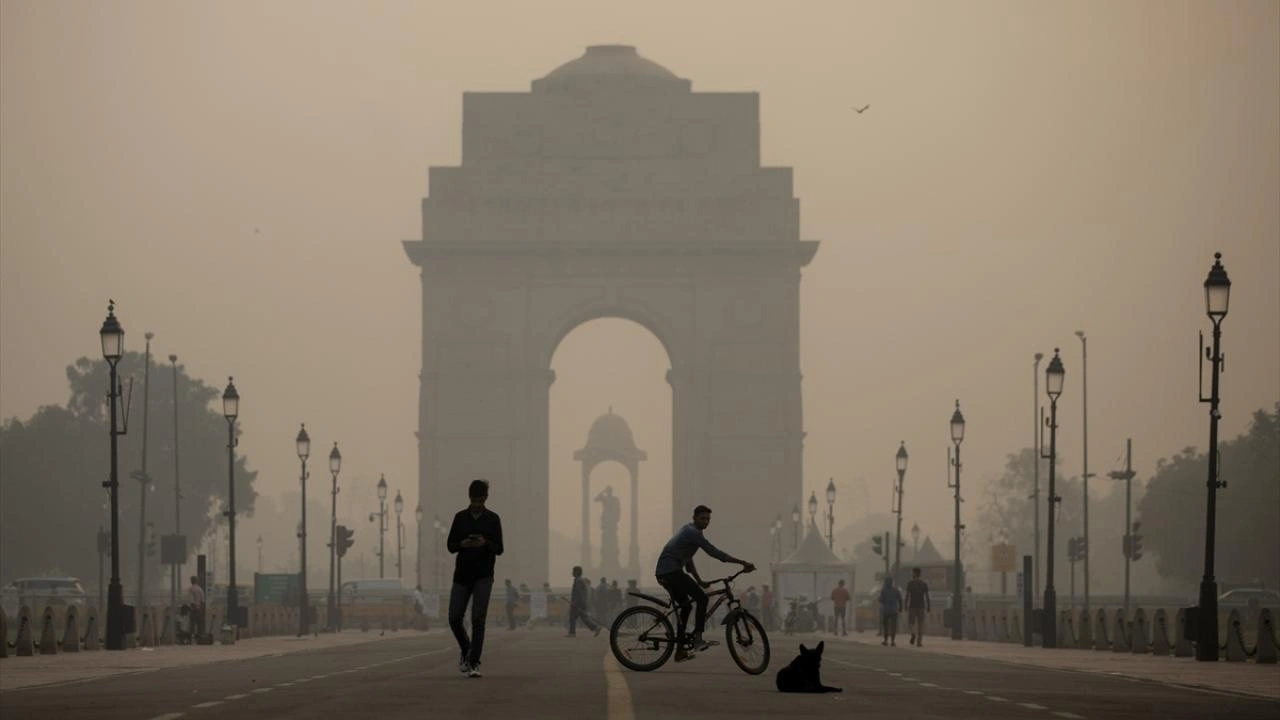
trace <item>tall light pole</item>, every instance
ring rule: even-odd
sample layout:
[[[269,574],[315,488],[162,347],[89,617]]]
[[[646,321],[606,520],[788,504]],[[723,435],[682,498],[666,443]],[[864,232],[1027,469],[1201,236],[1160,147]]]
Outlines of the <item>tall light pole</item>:
[[[1128,616],[1130,597],[1130,573],[1133,556],[1132,547],[1129,540],[1131,536],[1131,480],[1137,474],[1132,470],[1131,457],[1131,450],[1132,442],[1130,437],[1126,443],[1126,466],[1124,471],[1113,471],[1107,474],[1112,480],[1125,480],[1125,542],[1123,548],[1125,559],[1124,588],[1123,609],[1127,618]]]
[[[397,579],[402,579],[402,565],[404,544],[403,539],[403,527],[401,519],[401,515],[404,507],[404,502],[400,492],[398,491],[393,503],[396,516],[396,532],[397,554],[396,562],[397,574]]]
[[[179,409],[177,358],[176,354],[170,354],[168,358],[172,368],[173,392],[173,448],[174,470],[174,502],[175,506],[174,525],[174,537],[181,537],[181,499],[179,473],[180,468],[179,461],[178,419]],[[176,637],[174,633],[178,613],[177,596],[177,590],[182,571],[182,557],[177,562],[171,566],[171,589],[169,627],[169,637]],[[185,540],[182,546],[185,555]]]
[[[799,531],[799,524],[801,515],[799,505],[798,503],[793,506],[793,510],[791,515],[793,524],[793,550],[798,547]]]
[[[236,586],[235,515],[235,478],[234,474],[236,438],[235,433],[235,422],[238,416],[239,396],[230,376],[222,397],[224,415],[228,424],[228,507],[225,513],[228,520],[228,581],[226,615],[229,624],[239,625],[238,591]]]
[[[954,468],[955,480],[950,486],[954,491],[955,520],[954,524],[955,542],[953,576],[952,616],[951,621],[952,638],[956,640],[962,639],[963,606],[962,593],[963,584],[961,560],[961,532],[964,526],[961,522],[960,504],[961,500],[961,473],[960,446],[964,438],[965,422],[957,398],[954,411],[950,421],[950,432],[955,451],[954,457],[950,459],[950,465]]]
[[[917,523],[913,523],[911,533],[913,540],[913,552],[912,559],[913,563],[917,561],[918,556],[920,529]]]
[[[1033,492],[1031,497],[1034,517],[1033,532],[1033,577],[1032,588],[1040,588],[1041,553],[1040,546],[1041,539],[1040,516],[1039,475],[1041,461],[1041,437],[1042,433],[1040,429],[1042,411],[1039,399],[1039,367],[1043,357],[1043,353],[1038,352],[1034,354],[1033,377],[1033,447]]]
[[[433,524],[435,540],[434,567],[435,567],[434,578],[434,585],[437,592],[440,588],[441,584],[441,572],[442,558],[440,550],[440,539],[444,531],[437,513],[433,517]]]
[[[782,534],[783,522],[780,513],[777,513],[772,528],[776,558],[779,563],[782,559]]]
[[[811,526],[816,524],[816,515],[818,504],[815,491],[811,491],[811,496],[807,504],[809,518]]]
[[[384,475],[380,477],[377,487],[377,496],[379,500],[379,511],[375,513],[370,513],[369,521],[373,522],[377,517],[379,530],[379,547],[377,553],[379,560],[379,578],[385,578],[384,560],[385,556],[385,532],[387,528],[386,521],[386,499],[388,488]]]
[[[420,504],[415,509],[415,532],[416,536],[415,551],[415,555],[416,587],[420,588],[422,583],[422,565],[421,560],[422,538],[422,522],[424,514]]]
[[[257,538],[256,543],[258,555],[257,560],[257,570],[258,574],[263,574],[263,539],[260,534]]]
[[[1083,607],[1086,614],[1090,608],[1090,570],[1089,559],[1090,555],[1089,530],[1089,479],[1092,475],[1088,471],[1087,392],[1087,339],[1083,331],[1077,329],[1075,333],[1082,343],[1082,387],[1083,455],[1082,483],[1083,489],[1083,536],[1079,543],[1079,554],[1082,558],[1083,564]]]
[[[1218,488],[1226,485],[1218,480],[1218,425],[1220,417],[1219,406],[1219,386],[1223,357],[1220,350],[1221,324],[1228,312],[1230,288],[1231,283],[1221,262],[1221,253],[1215,253],[1215,260],[1204,283],[1206,311],[1213,325],[1211,351],[1206,349],[1205,357],[1211,361],[1212,370],[1210,398],[1203,397],[1202,359],[1199,401],[1210,403],[1210,435],[1209,439],[1204,576],[1200,585],[1197,630],[1196,656],[1199,661],[1218,661],[1218,601],[1216,581],[1214,575],[1216,522],[1216,493]],[[1203,347],[1202,333],[1200,342]]]
[[[1046,423],[1050,431],[1049,452],[1047,456],[1049,469],[1049,493],[1047,509],[1046,559],[1047,557],[1044,592],[1042,632],[1043,648],[1056,648],[1056,594],[1054,585],[1055,529],[1055,508],[1060,499],[1056,494],[1056,411],[1058,399],[1062,392],[1065,373],[1059,354],[1059,349],[1055,347],[1055,353],[1046,370],[1046,391],[1050,399],[1050,415]]]
[[[117,428],[117,405],[122,392],[117,373],[117,365],[123,353],[123,341],[125,332],[114,314],[114,301],[109,301],[108,314],[100,330],[100,338],[103,355],[109,366],[110,444],[110,478],[104,485],[109,488],[111,517],[111,535],[110,539],[111,571],[108,595],[106,646],[108,650],[124,650],[125,611],[119,568],[118,435],[127,434],[127,415],[124,428]]]
[[[308,616],[309,607],[307,585],[307,530],[306,519],[307,515],[306,488],[309,475],[307,468],[307,462],[310,450],[310,438],[305,429],[305,423],[302,423],[295,439],[296,451],[300,461],[301,517],[298,533],[300,545],[299,598],[299,622],[298,637],[302,637],[309,627]]]
[[[147,472],[148,441],[149,435],[149,390],[150,344],[155,334],[149,331],[144,333],[145,343],[144,360],[143,415],[141,468],[130,476],[140,482],[140,497],[137,584],[137,605],[141,607],[145,606],[145,580],[147,536],[146,527],[146,503],[148,491],[151,487],[150,478]]]
[[[826,491],[826,499],[828,506],[827,520],[828,528],[828,537],[829,549],[833,549],[834,527],[834,521],[833,508],[836,496],[836,489],[833,478],[829,478],[829,482]]]
[[[895,458],[895,462],[898,478],[895,490],[896,501],[897,527],[895,538],[896,546],[895,560],[893,570],[893,576],[896,580],[900,573],[901,550],[904,544],[902,537],[902,521],[903,509],[902,505],[905,473],[908,461],[908,454],[905,448],[905,441],[900,441],[900,447]]]
[[[329,456],[329,465],[332,481],[331,497],[332,507],[330,526],[329,558],[330,562],[329,585],[327,603],[327,629],[335,632],[338,627],[335,588],[335,573],[337,542],[336,529],[336,498],[339,491],[337,482],[342,463],[342,459],[336,440]]]

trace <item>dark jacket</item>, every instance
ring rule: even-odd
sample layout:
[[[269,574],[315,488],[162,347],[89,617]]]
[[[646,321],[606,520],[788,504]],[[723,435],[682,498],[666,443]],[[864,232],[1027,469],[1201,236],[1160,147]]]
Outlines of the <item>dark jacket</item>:
[[[454,583],[469,585],[480,579],[492,577],[494,573],[495,557],[503,553],[503,541],[501,523],[499,516],[487,508],[483,510],[478,518],[472,516],[470,508],[466,508],[455,515],[446,542],[448,551],[457,555],[453,579]],[[483,547],[463,548],[460,544],[472,534],[479,534],[485,538],[486,543]]]

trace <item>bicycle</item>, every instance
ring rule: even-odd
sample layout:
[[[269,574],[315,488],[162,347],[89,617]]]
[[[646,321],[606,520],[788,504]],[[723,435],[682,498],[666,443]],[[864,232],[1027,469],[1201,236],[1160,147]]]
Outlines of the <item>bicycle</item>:
[[[672,602],[641,592],[629,591],[629,595],[654,603],[666,610],[644,605],[637,605],[627,609],[616,618],[610,629],[610,647],[615,658],[627,669],[644,672],[655,670],[667,662],[676,649],[675,622],[679,622],[678,609]],[[726,644],[733,659],[740,669],[749,674],[758,675],[767,669],[770,659],[769,641],[761,622],[742,606],[732,592],[731,582],[746,571],[742,570],[730,576],[710,581],[709,585],[723,583],[723,588],[710,591],[706,595],[717,598],[704,617],[711,618],[723,604],[730,609],[722,623],[726,628]],[[692,647],[690,638],[686,635],[685,650]]]

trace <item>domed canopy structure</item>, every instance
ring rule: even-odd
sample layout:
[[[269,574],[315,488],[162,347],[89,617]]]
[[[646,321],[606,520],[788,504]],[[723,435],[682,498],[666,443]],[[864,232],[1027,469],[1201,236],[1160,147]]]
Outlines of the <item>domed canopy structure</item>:
[[[691,82],[680,78],[663,66],[638,54],[636,47],[625,45],[597,45],[588,47],[583,55],[559,66],[542,78],[532,82],[532,91],[536,94],[559,91],[585,90],[589,91],[615,88],[634,89],[664,89],[690,91]]]
[[[618,415],[614,414],[610,405],[607,413],[598,417],[589,428],[586,446],[583,450],[601,452],[605,454],[614,454],[626,457],[635,453],[636,447],[632,431],[625,419]]]

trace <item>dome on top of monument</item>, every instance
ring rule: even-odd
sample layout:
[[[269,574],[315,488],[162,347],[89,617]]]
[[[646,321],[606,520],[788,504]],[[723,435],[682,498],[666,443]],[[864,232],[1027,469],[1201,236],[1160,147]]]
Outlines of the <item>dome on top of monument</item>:
[[[593,422],[588,432],[587,447],[610,447],[627,449],[635,447],[633,434],[627,422],[621,416],[614,414],[611,406],[607,413],[600,416]]]
[[[587,47],[584,54],[555,68],[543,78],[533,81],[533,91],[540,92],[548,90],[581,89],[593,90],[608,87],[690,89],[689,81],[680,78],[663,66],[640,55],[634,46],[624,45],[597,45]]]

